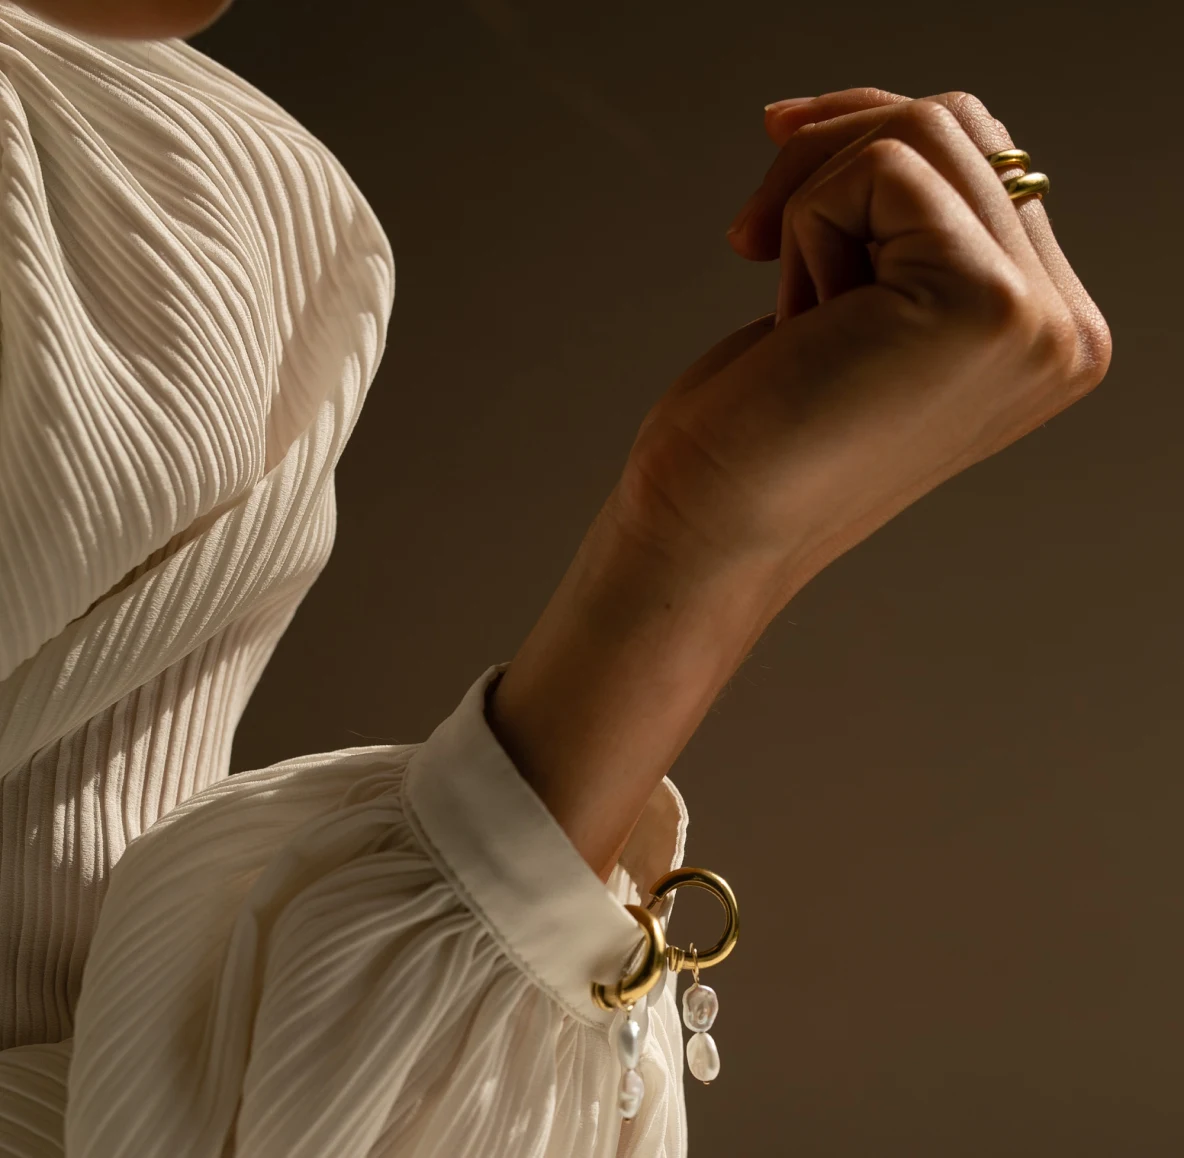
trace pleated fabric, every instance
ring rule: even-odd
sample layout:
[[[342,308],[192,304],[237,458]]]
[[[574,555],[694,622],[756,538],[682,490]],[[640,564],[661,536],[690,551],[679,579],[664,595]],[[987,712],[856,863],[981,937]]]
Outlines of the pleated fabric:
[[[590,1003],[590,981],[615,979],[636,950],[639,930],[622,906],[683,857],[686,808],[668,780],[655,793],[607,887],[601,884],[518,774],[484,722],[484,695],[506,664],[490,666],[427,741],[321,753],[229,778],[233,730],[278,640],[329,555],[336,526],[332,475],[383,353],[395,285],[391,247],[366,200],[327,148],[261,92],[182,42],[83,39],[0,1],[0,1154],[8,1158],[365,1158],[678,1156],[686,1152],[680,1033],[672,983],[647,1002],[646,1096],[640,1118],[622,1127],[614,1105],[619,1071],[608,1042],[612,1019]]]

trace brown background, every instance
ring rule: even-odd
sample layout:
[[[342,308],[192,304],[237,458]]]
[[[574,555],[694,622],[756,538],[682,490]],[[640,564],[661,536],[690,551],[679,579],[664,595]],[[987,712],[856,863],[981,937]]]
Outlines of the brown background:
[[[238,733],[236,770],[343,745],[424,739],[487,665],[513,657],[617,475],[642,414],[678,372],[721,334],[772,308],[776,266],[743,263],[725,245],[724,229],[773,156],[760,124],[764,102],[868,83],[919,96],[957,88],[980,94],[1054,180],[1049,206],[1059,237],[1114,328],[1116,356],[1107,384],[1073,410],[932,494],[816,578],[776,621],[673,770],[693,815],[688,860],[721,870],[736,886],[747,924],[737,954],[710,976],[721,996],[722,1079],[688,1089],[693,1155],[893,1156],[1179,1155],[1184,1153],[1184,828],[1181,508],[1179,40],[1163,1],[1112,3],[1106,12],[1042,3],[672,2],[242,0],[194,43],[265,89],[335,149],[383,218],[397,255],[398,289],[387,355],[340,471],[337,552],[279,647]],[[688,896],[674,925],[678,941],[714,937],[716,913]]]

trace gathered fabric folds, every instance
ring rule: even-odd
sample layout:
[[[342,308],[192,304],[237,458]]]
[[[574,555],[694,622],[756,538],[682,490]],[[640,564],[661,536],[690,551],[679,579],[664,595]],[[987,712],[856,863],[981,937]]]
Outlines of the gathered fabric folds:
[[[681,863],[688,817],[669,780],[657,789],[606,886],[593,874],[497,743],[484,718],[485,695],[506,664],[490,665],[426,741],[315,754],[229,777],[233,731],[275,645],[328,558],[336,526],[333,474],[383,353],[395,287],[391,247],[371,207],[327,147],[254,87],[181,41],[123,41],[75,36],[0,0],[0,1158],[672,1158],[686,1153],[679,1019],[671,980],[648,997],[642,1114],[623,1126],[615,1108],[619,1069],[607,1039],[612,1017],[591,1004],[590,982],[614,980],[638,948],[638,927],[626,911],[656,876]]]

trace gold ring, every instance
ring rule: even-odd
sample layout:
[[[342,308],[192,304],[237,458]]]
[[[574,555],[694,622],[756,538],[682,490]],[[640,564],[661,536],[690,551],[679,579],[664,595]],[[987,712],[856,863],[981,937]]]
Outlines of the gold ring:
[[[1012,148],[989,154],[986,158],[989,164],[996,170],[1004,170],[1015,167],[1020,167],[1025,173],[1030,168],[1031,164],[1030,156],[1025,150]]]
[[[1025,150],[1013,148],[996,152],[986,156],[986,160],[995,170],[1000,171],[1016,168],[1022,169],[1022,174],[1003,181],[1003,185],[1013,202],[1029,197],[1034,196],[1042,200],[1049,190],[1050,182],[1047,175],[1037,172],[1029,172],[1031,164],[1030,156]]]
[[[613,986],[606,986],[600,983],[592,983],[592,1000],[600,1008],[608,1011],[631,1008],[655,986],[661,977],[666,963],[667,945],[663,928],[656,915],[641,906],[625,905],[626,910],[639,922],[646,936],[647,946],[643,959],[634,971]]]
[[[1034,196],[1042,200],[1049,189],[1050,183],[1047,175],[1037,172],[1031,172],[1003,181],[1004,186],[1013,202],[1029,196]]]
[[[701,888],[711,893],[719,899],[725,910],[725,927],[723,935],[709,950],[695,953],[699,969],[711,967],[725,959],[733,951],[739,935],[739,922],[738,907],[734,893],[726,881],[715,873],[699,868],[685,867],[666,874],[651,888],[651,895],[660,900],[671,891],[684,885]],[[666,948],[666,961],[668,968],[675,972],[692,967],[691,954],[669,943]]]

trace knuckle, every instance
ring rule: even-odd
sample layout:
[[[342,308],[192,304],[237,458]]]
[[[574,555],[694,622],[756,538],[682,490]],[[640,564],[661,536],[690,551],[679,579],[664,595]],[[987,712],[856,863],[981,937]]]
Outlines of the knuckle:
[[[1088,393],[1101,381],[1102,373],[1098,373],[1098,361],[1086,348],[1081,325],[1066,306],[1049,302],[1047,294],[1018,277],[993,279],[984,286],[979,304],[979,323],[986,327],[988,339],[997,345],[1004,344],[1013,351],[1025,376],[1040,392],[1057,399],[1074,401]]]
[[[950,110],[965,132],[976,144],[985,149],[990,148],[1010,147],[1011,137],[1005,125],[992,114],[984,102],[973,94],[961,90],[943,94],[940,100]]]
[[[1038,310],[1031,291],[1024,279],[1015,271],[1000,269],[992,275],[985,275],[975,282],[969,300],[967,314],[972,325],[985,339],[1028,342],[1034,339],[1038,321]]]
[[[953,91],[942,95],[944,102],[951,112],[964,123],[969,122],[979,124],[993,122],[994,118],[982,100],[973,94],[962,91]]]
[[[1066,310],[1048,310],[1037,319],[1030,342],[1031,357],[1036,369],[1045,373],[1048,377],[1054,390],[1073,394],[1077,393],[1080,347],[1077,326]]]
[[[1085,318],[1046,288],[1028,281],[1017,268],[1001,267],[963,284],[953,299],[946,299],[952,310],[945,316],[959,340],[992,359],[997,356],[1039,396],[1052,401],[1058,410],[1087,395],[1103,380],[1109,365],[1111,350],[1110,330],[1096,308]]]
[[[1078,351],[1076,380],[1083,393],[1091,390],[1101,382],[1108,371],[1112,356],[1112,337],[1109,327],[1101,313],[1095,307],[1075,325]]]
[[[845,95],[849,95],[853,102],[870,106],[879,106],[896,103],[903,99],[897,94],[892,93],[874,86],[861,86],[847,91]]]
[[[1100,314],[1083,321],[1066,305],[1048,306],[1038,313],[1030,325],[1026,345],[1029,367],[1054,397],[1075,401],[1090,393],[1104,378],[1110,360],[1110,339],[1109,330]]]
[[[1069,354],[1064,342],[1071,337],[1071,331],[1055,313],[1049,309],[1044,295],[1031,285],[1017,268],[1002,265],[997,269],[979,274],[971,283],[959,302],[958,313],[964,326],[972,329],[982,344],[1008,346],[1031,370],[1041,366],[1050,369],[1060,361],[1068,361]]]
[[[942,132],[961,127],[957,117],[944,103],[931,99],[919,99],[902,108],[897,115],[905,122],[925,132]]]
[[[882,137],[869,142],[864,151],[869,163],[878,168],[892,168],[914,155],[915,150],[903,140],[893,137]]]

